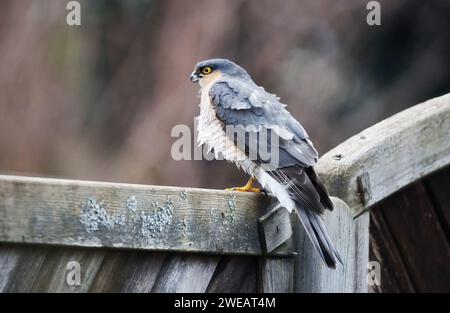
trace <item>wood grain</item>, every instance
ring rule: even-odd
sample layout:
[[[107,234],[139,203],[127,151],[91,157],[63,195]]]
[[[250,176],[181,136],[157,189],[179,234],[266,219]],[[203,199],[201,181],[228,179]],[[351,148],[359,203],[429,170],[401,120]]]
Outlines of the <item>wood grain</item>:
[[[373,285],[371,289],[372,292],[415,292],[415,288],[409,276],[409,274],[399,248],[398,243],[394,237],[383,215],[383,201],[374,206],[371,210],[370,215],[370,260],[379,262],[381,271],[381,285]]]
[[[216,256],[196,254],[186,254],[176,253],[170,255],[166,260],[153,287],[152,292],[161,293],[172,292],[180,293],[184,292],[203,293],[206,291],[212,276],[221,257],[217,255]]]
[[[91,286],[88,292],[114,292],[137,293],[147,293],[151,292],[157,277],[166,257],[167,253],[163,252],[136,251],[118,250],[111,250],[107,252]]]
[[[53,248],[47,253],[33,285],[29,287],[31,292],[49,292],[53,293],[57,292],[72,293],[84,293],[88,291],[103,260],[106,251],[101,249],[87,249],[79,248],[65,247],[63,248]],[[69,272],[67,268],[68,263],[74,261],[80,264],[81,281],[79,285],[68,285],[66,279]]]
[[[27,245],[2,244],[0,247],[0,293],[7,292],[11,293],[18,292],[27,292],[37,279],[39,272],[50,249],[51,248],[34,244],[33,246]]]
[[[258,291],[264,293],[289,293],[293,292],[294,278],[294,265],[295,261],[294,258],[276,258],[268,257],[266,258],[260,258],[259,267],[259,276]]]
[[[256,292],[257,278],[257,258],[248,256],[222,256],[220,261],[208,286],[206,292],[211,293],[223,292],[226,293],[252,293]]]
[[[424,186],[426,189],[435,210],[437,216],[441,224],[443,230],[446,235],[448,243],[450,240],[450,167],[447,167],[423,179]]]
[[[406,267],[410,278],[416,290],[420,292],[450,292],[450,272],[449,268],[450,260],[450,247],[445,233],[441,225],[422,182],[417,182],[401,192],[395,194],[383,201],[381,206],[386,223],[396,240],[398,248]]]

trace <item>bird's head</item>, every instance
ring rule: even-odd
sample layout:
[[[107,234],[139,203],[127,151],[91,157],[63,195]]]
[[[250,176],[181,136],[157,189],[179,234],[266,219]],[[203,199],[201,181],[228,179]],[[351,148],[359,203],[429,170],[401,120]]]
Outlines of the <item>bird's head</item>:
[[[229,77],[235,78],[239,78],[243,79],[249,77],[248,73],[241,67],[235,63],[227,59],[210,59],[197,63],[190,77],[192,82],[198,82],[202,87],[208,85],[209,83],[218,79],[225,75]]]

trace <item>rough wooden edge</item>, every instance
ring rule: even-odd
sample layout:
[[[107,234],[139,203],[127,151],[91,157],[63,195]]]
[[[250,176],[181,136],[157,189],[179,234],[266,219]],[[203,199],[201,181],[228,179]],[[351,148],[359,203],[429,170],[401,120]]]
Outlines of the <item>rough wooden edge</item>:
[[[262,195],[216,190],[109,183],[13,176],[0,175],[0,242],[36,243],[88,247],[107,247],[152,250],[253,255],[263,255],[258,232],[258,218],[273,207],[273,199]],[[278,256],[288,255],[289,251],[281,246],[272,253]]]
[[[288,211],[284,208],[280,206],[276,206],[271,210],[263,216],[259,218],[260,239],[263,251],[266,254],[270,254],[278,248],[289,239],[292,237],[292,228],[290,220],[290,215]]]
[[[345,201],[356,214],[394,193],[405,186],[436,170],[450,164],[450,93],[414,106],[378,123],[347,140],[321,157],[315,168],[329,190],[330,194],[338,197]]]

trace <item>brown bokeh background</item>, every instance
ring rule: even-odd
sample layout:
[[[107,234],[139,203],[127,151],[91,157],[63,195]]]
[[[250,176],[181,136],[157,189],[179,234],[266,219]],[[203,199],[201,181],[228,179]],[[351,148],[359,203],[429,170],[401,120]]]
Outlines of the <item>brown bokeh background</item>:
[[[0,2],[0,172],[82,179],[183,186],[220,188],[241,183],[246,178],[232,166],[223,161],[173,161],[170,154],[171,145],[176,140],[169,135],[175,124],[187,124],[192,128],[198,109],[197,87],[189,82],[188,77],[196,61],[214,57],[230,58],[245,67],[257,83],[278,94],[291,112],[301,121],[322,154],[350,136],[378,121],[421,101],[450,92],[450,2],[445,0],[411,0],[381,1],[381,26],[367,26],[367,1],[333,1],[329,0],[293,1],[258,0],[166,1],[80,1],[82,7],[81,26],[67,26],[66,21],[66,0],[11,0]]]

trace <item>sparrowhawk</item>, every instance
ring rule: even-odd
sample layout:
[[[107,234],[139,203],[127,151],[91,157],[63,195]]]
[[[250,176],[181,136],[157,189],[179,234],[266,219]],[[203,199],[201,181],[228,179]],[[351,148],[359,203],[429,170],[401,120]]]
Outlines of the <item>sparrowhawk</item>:
[[[328,267],[335,268],[337,262],[343,263],[338,252],[327,233],[320,216],[327,210],[332,210],[333,206],[326,189],[313,169],[318,159],[318,154],[304,128],[286,109],[277,96],[266,92],[264,88],[257,85],[243,68],[228,59],[212,59],[197,63],[191,77],[191,81],[200,83],[200,114],[198,118],[198,141],[200,145],[205,144],[214,154],[234,163],[251,177],[244,187],[234,188],[234,190],[259,192],[258,188],[253,187],[255,178],[265,190],[274,195],[289,212],[296,210],[307,234],[321,258]]]

